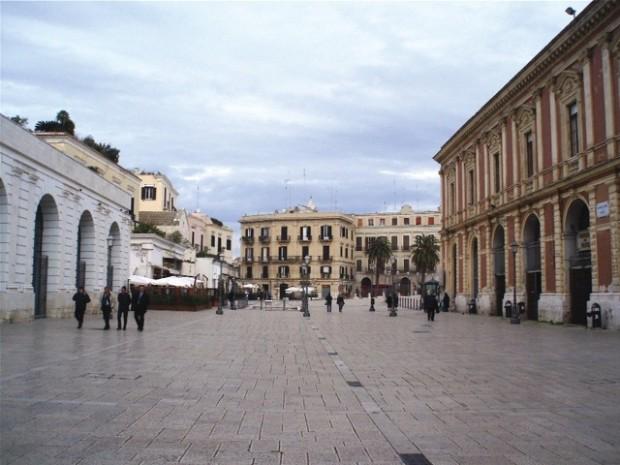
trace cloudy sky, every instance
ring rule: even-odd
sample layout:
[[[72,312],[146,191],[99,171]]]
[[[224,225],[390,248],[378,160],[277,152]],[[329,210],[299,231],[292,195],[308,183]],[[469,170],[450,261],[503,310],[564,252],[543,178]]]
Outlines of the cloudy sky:
[[[439,206],[438,166],[431,159],[446,139],[570,21],[564,2],[250,3],[1,3],[1,113],[28,117],[32,128],[37,120],[52,119],[60,108],[69,111],[79,136],[91,135],[121,149],[121,165],[166,172],[181,194],[177,204],[192,210],[196,207],[232,225],[245,213],[265,212],[306,201],[311,195],[321,210],[384,211],[406,202],[421,210]],[[570,2],[579,11],[585,3]]]

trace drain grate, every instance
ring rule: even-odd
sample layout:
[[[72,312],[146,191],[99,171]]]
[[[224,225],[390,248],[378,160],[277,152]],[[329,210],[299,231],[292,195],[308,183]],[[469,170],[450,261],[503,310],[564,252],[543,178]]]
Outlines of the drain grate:
[[[338,355],[338,352],[334,352],[336,351],[332,352],[328,352],[328,356],[329,355],[333,356]]]
[[[326,338],[322,336],[317,339],[321,340],[325,340]]]
[[[402,461],[405,465],[433,465],[423,454],[399,454]]]
[[[362,387],[362,386],[361,382],[357,381],[347,381],[347,384],[352,387]]]

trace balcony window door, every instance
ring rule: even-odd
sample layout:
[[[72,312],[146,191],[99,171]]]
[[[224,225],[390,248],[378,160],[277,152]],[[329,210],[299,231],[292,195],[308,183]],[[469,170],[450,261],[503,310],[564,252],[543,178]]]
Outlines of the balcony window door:
[[[300,236],[301,240],[309,240],[311,237],[311,227],[309,226],[304,226],[300,227]]]
[[[281,239],[287,239],[288,235],[288,230],[287,226],[282,226],[281,229]]]
[[[569,135],[570,157],[576,156],[579,152],[579,144],[578,111],[577,102],[575,101],[568,105],[569,127]]]
[[[330,257],[330,246],[326,245],[327,246],[323,246],[323,258],[324,260],[328,260]]]
[[[281,246],[279,247],[278,256],[279,260],[282,261],[287,260],[287,246]]]

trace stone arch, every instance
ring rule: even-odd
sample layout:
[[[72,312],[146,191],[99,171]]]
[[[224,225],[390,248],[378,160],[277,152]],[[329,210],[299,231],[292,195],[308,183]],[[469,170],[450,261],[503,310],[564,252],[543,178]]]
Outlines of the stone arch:
[[[368,297],[370,293],[371,295],[372,289],[372,282],[370,278],[366,277],[364,277],[361,281],[361,297]]]
[[[122,263],[121,253],[122,247],[120,229],[117,222],[113,222],[110,227],[106,240],[107,244],[107,274],[106,285],[114,291],[119,290],[121,286],[125,285],[125,280],[127,277],[120,274]]]
[[[8,201],[8,197],[2,178],[0,178],[0,290],[6,289],[8,282],[9,256],[8,252],[9,246],[9,234],[8,230],[9,226]]]
[[[503,313],[503,299],[505,294],[506,284],[505,261],[505,228],[500,224],[496,226],[492,238],[493,265],[495,304],[494,314],[501,317]]]
[[[531,213],[525,220],[523,228],[523,260],[525,275],[526,302],[527,319],[538,320],[538,301],[542,291],[541,288],[542,278],[540,232],[540,222],[538,217],[535,213]]]
[[[78,226],[77,241],[76,281],[76,288],[84,286],[87,290],[95,285],[96,271],[96,238],[94,221],[91,212],[86,209],[81,215]]]
[[[579,197],[573,200],[566,210],[564,220],[564,241],[566,265],[568,272],[568,279],[570,318],[571,323],[586,325],[587,304],[592,288],[591,258],[590,243],[590,213],[587,203]]]
[[[399,287],[399,291],[400,295],[405,296],[409,296],[411,293],[411,282],[409,278],[405,277],[404,277],[400,280]]]
[[[34,297],[34,318],[44,318],[47,313],[47,293],[57,288],[60,269],[60,238],[61,232],[58,209],[55,199],[49,194],[44,194],[40,200],[35,213],[33,255],[32,282]]]

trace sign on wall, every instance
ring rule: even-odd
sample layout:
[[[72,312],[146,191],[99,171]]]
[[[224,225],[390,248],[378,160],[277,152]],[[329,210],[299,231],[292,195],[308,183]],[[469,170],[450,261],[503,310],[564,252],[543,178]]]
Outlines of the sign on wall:
[[[603,201],[605,202],[601,202],[597,203],[596,208],[596,212],[597,218],[609,217],[609,202],[607,201]]]
[[[586,231],[582,231],[578,232],[577,237],[577,247],[578,251],[581,251],[590,250],[590,235],[588,230],[584,230]]]

